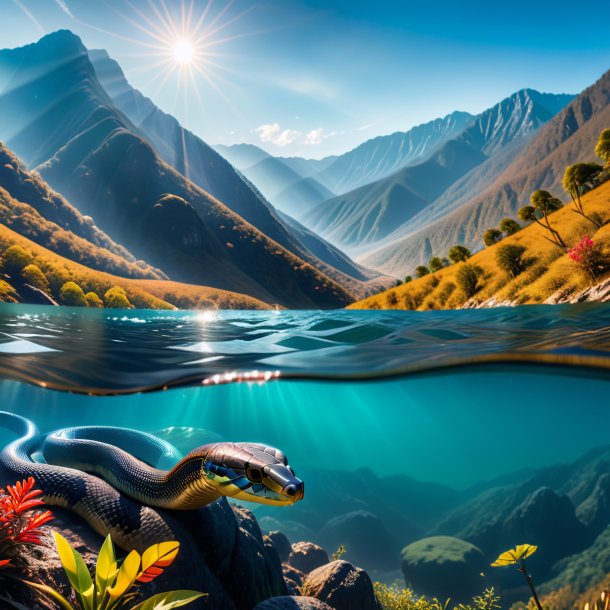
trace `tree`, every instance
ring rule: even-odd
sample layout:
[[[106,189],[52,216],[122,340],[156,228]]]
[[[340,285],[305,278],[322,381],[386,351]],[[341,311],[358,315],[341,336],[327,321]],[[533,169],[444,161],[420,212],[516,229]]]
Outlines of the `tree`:
[[[499,229],[507,236],[513,235],[521,229],[521,225],[514,220],[510,218],[506,218],[501,221],[499,225]]]
[[[595,153],[601,158],[605,161],[607,166],[610,165],[610,128],[602,131],[595,149]]]
[[[526,250],[526,248],[522,246],[513,244],[507,244],[499,247],[496,253],[496,262],[500,268],[513,278],[520,274],[525,268],[525,264],[522,257]]]
[[[562,181],[562,186],[570,195],[575,207],[574,211],[582,216],[600,228],[602,224],[585,213],[581,199],[582,195],[595,186],[596,180],[603,168],[599,165],[595,163],[576,163],[566,168]]]
[[[81,287],[73,281],[68,281],[60,287],[59,296],[59,300],[63,305],[77,307],[84,307],[87,305],[84,293]]]
[[[493,245],[498,242],[503,238],[501,231],[496,228],[492,228],[487,230],[483,235],[483,240],[484,244],[488,247]]]
[[[429,262],[428,269],[433,273],[443,268],[443,264],[442,260],[438,257],[433,257]]]
[[[108,289],[104,295],[105,307],[119,309],[130,309],[134,307],[130,302],[124,289],[118,286],[114,286]]]
[[[550,233],[550,237],[545,236],[543,237],[566,252],[567,248],[565,243],[557,230],[552,227],[548,218],[549,214],[561,208],[563,203],[547,191],[542,190],[538,190],[531,194],[530,201],[531,205],[522,207],[518,212],[518,217],[527,222],[535,222],[541,226]]]
[[[22,270],[21,275],[23,282],[47,293],[50,293],[50,286],[46,277],[37,265],[29,264]]]
[[[31,254],[19,245],[11,245],[4,253],[2,260],[2,265],[4,272],[12,277],[16,278],[20,276],[23,269],[32,263],[33,258]]]
[[[408,283],[412,281],[412,279],[413,279],[411,275],[407,275],[404,280],[404,283]]]
[[[87,293],[86,292],[85,297],[86,303],[88,307],[97,308],[104,308],[104,303],[96,293],[92,291]]]
[[[461,245],[456,245],[449,250],[448,257],[453,263],[463,262],[471,257],[471,252],[465,247]]]
[[[458,287],[463,291],[467,298],[472,297],[476,292],[478,285],[478,272],[476,267],[470,264],[464,263],[457,271],[455,276]]]
[[[426,267],[422,265],[419,266],[415,268],[415,274],[417,278],[421,278],[430,273],[430,270]]]

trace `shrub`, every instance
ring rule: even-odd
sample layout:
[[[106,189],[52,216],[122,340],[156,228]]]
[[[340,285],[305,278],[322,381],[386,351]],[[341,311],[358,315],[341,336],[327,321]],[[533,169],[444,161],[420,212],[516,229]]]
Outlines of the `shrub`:
[[[476,293],[478,286],[478,278],[479,274],[477,268],[471,264],[464,263],[457,271],[455,276],[458,287],[460,288],[467,298],[471,298]]]
[[[594,281],[600,277],[606,271],[607,263],[599,243],[594,241],[585,234],[579,243],[568,251],[568,256],[590,279]]]
[[[119,309],[130,309],[134,307],[130,302],[124,289],[118,286],[114,286],[108,289],[104,295],[105,307]]]
[[[404,283],[408,283],[412,281],[412,279],[413,279],[411,275],[407,275],[404,280]]]
[[[483,235],[483,242],[487,247],[491,246],[500,241],[503,237],[502,233],[498,228],[487,229]]]
[[[448,299],[455,289],[456,285],[451,281],[447,281],[439,287],[438,299],[441,305],[445,305]]]
[[[22,271],[21,275],[24,282],[47,293],[50,292],[50,286],[46,277],[37,265],[29,264]]]
[[[415,272],[416,277],[419,278],[424,277],[424,276],[429,274],[430,270],[426,267],[422,265],[419,265],[421,266],[416,267]]]
[[[391,290],[386,296],[386,302],[389,307],[395,307],[398,303],[398,298],[395,291]]]
[[[506,218],[501,221],[499,225],[499,229],[507,236],[513,235],[521,229],[521,225],[514,220],[510,218]]]
[[[84,293],[81,287],[73,281],[69,281],[63,284],[59,292],[59,300],[63,305],[70,306],[83,307],[87,305]]]
[[[2,260],[3,271],[12,277],[17,277],[21,274],[22,270],[32,262],[33,258],[30,253],[20,246],[16,245],[11,245],[4,253]]]
[[[496,262],[500,268],[513,278],[517,277],[525,268],[525,264],[522,257],[526,250],[526,248],[522,246],[513,244],[508,244],[499,247],[496,256]]]
[[[456,245],[449,250],[448,257],[453,263],[463,262],[471,257],[471,252],[465,247],[460,245]]]
[[[443,268],[443,261],[438,257],[433,257],[429,262],[428,268],[429,268],[432,273],[433,273]]]
[[[96,293],[91,291],[87,293],[86,292],[85,297],[86,303],[88,307],[99,308],[104,308],[104,303]]]
[[[604,129],[601,133],[595,149],[595,153],[607,163],[605,164],[610,164],[610,129]]]
[[[24,545],[41,545],[43,532],[40,528],[54,518],[50,510],[40,510],[45,504],[39,497],[43,492],[35,488],[35,479],[31,477],[13,485],[7,485],[5,489],[0,489],[0,569],[10,567],[14,556],[18,554],[19,548]]]
[[[110,535],[105,540],[100,551],[93,579],[82,556],[59,533],[54,532],[56,547],[63,567],[78,602],[76,606],[54,589],[46,585],[25,581],[29,585],[60,605],[63,609],[109,610],[128,606],[135,610],[169,610],[186,605],[205,595],[195,591],[181,590],[158,594],[133,606],[133,589],[142,583],[149,583],[163,573],[164,569],[172,564],[179,551],[179,543],[171,541],[156,544],[145,550],[142,556],[133,549],[119,566]]]

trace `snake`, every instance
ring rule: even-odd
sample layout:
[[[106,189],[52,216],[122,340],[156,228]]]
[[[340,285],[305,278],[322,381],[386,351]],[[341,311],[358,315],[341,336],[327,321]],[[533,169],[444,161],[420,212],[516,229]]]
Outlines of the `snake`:
[[[125,550],[137,549],[141,552],[152,544],[173,538],[172,526],[164,516],[164,511],[192,511],[209,505],[223,497],[276,506],[290,506],[304,497],[304,482],[297,478],[284,453],[278,449],[258,443],[244,442],[216,442],[197,447],[183,457],[174,446],[151,434],[138,430],[109,426],[85,426],[65,428],[43,435],[32,421],[13,413],[0,411],[0,427],[7,428],[18,436],[0,452],[0,486],[29,477],[34,478],[46,504],[70,509],[81,517],[102,536],[110,535],[115,543]]]

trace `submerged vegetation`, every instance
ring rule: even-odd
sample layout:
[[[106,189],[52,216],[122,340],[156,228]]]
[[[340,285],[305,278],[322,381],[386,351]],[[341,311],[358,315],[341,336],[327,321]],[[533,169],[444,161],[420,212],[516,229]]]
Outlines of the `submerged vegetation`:
[[[553,303],[571,300],[593,284],[604,280],[610,271],[610,168],[607,161],[610,129],[605,129],[600,136],[596,151],[607,163],[605,168],[595,163],[577,163],[566,168],[563,184],[572,201],[564,206],[557,196],[545,190],[538,190],[532,193],[529,204],[519,208],[518,217],[528,225],[523,227],[514,219],[504,218],[499,225],[484,232],[481,240],[488,247],[472,255],[464,246],[457,245],[451,248],[447,257],[454,263],[447,266],[420,266],[415,269],[416,279],[393,289],[393,295],[381,293],[351,305],[352,309],[381,309],[386,308],[415,310],[448,309],[506,304]]]

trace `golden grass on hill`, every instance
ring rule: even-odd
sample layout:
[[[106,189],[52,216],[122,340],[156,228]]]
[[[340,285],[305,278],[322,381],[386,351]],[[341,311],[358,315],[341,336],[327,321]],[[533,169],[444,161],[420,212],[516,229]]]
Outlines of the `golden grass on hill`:
[[[455,275],[464,263],[453,264],[434,273],[401,285],[350,305],[348,309],[400,309],[423,310],[450,309],[483,304],[525,304],[542,303],[555,294],[571,295],[590,286],[592,282],[562,250],[545,239],[549,233],[536,223],[527,226],[514,235],[473,255],[466,263],[481,268],[476,294],[469,300],[460,288]],[[584,208],[588,215],[597,215],[606,224],[600,229],[574,212],[574,206],[571,201],[562,208],[549,216],[550,224],[558,230],[568,247],[572,247],[579,242],[583,235],[587,235],[600,244],[607,259],[610,259],[610,180],[585,195],[582,199]],[[509,277],[496,263],[496,254],[499,248],[508,244],[520,245],[526,248],[524,256],[527,268],[515,278]],[[438,252],[436,256],[447,256],[445,252]]]
[[[17,233],[0,223],[0,252],[4,252],[11,245],[21,246],[33,256],[33,263],[39,267],[49,280],[53,298],[57,299],[60,287],[67,281],[73,281],[81,287],[84,293],[93,292],[102,297],[112,286],[118,286],[124,289],[130,302],[137,308],[154,309],[202,309],[207,308],[230,309],[270,309],[269,305],[257,299],[245,295],[224,290],[163,280],[131,279],[92,269],[63,257]],[[18,296],[9,278],[0,280],[0,301],[14,302],[18,301]]]

